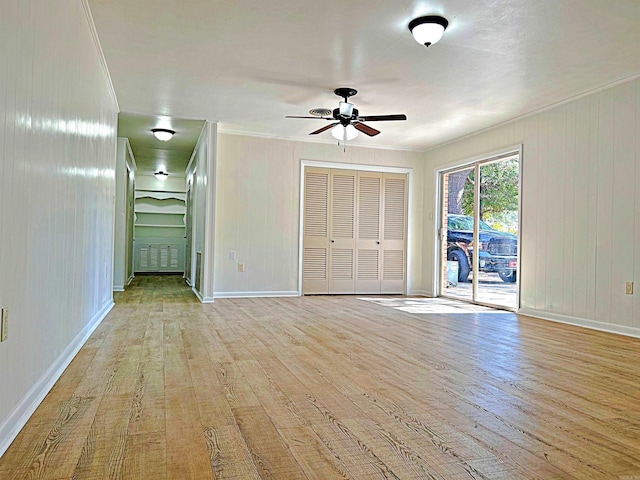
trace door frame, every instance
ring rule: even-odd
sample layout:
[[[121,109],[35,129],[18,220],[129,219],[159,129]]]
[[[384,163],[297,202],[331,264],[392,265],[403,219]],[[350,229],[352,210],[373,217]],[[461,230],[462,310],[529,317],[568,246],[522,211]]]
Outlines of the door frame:
[[[454,299],[462,301],[466,300],[443,294],[441,277],[443,268],[440,235],[447,234],[441,230],[445,228],[442,224],[442,180],[443,174],[468,167],[500,157],[505,157],[511,154],[519,155],[518,204],[518,244],[517,257],[518,261],[517,278],[517,306],[513,308],[474,301],[470,303],[516,312],[520,309],[521,287],[522,229],[523,225],[522,214],[523,188],[523,144],[518,144],[471,157],[460,161],[455,161],[435,168],[435,198],[436,212],[433,232],[435,241],[433,281],[435,296]],[[474,243],[477,243],[476,233],[479,216],[477,210],[478,204],[474,201]],[[473,289],[473,299],[477,297],[477,288],[474,280]],[[478,261],[475,257],[474,264]]]
[[[304,210],[305,174],[305,167],[317,167],[324,168],[375,172],[384,173],[398,173],[407,175],[407,220],[405,272],[406,272],[405,285],[405,294],[409,295],[411,291],[410,275],[411,271],[412,221],[412,215],[413,211],[412,207],[411,196],[413,188],[413,169],[409,167],[396,167],[377,165],[370,165],[351,163],[322,161],[314,160],[306,160],[302,159],[300,166],[299,214],[299,221],[298,225],[299,231],[298,254],[298,296],[302,296],[303,266]]]

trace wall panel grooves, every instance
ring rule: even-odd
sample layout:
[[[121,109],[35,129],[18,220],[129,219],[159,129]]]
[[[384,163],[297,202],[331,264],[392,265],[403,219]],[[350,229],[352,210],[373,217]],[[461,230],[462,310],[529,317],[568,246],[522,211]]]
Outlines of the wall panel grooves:
[[[500,127],[427,152],[427,161],[436,169],[445,164],[449,168],[456,163],[505,147],[501,139],[508,137],[523,145],[522,167],[521,266],[521,307],[549,318],[575,318],[577,324],[610,325],[612,330],[627,334],[634,327],[640,336],[640,298],[637,287],[640,283],[640,143],[638,132],[640,123],[640,79],[635,79]],[[626,281],[635,281],[636,295],[626,295],[624,291]],[[432,181],[428,167],[426,182]],[[429,238],[431,248],[435,248],[434,240]]]

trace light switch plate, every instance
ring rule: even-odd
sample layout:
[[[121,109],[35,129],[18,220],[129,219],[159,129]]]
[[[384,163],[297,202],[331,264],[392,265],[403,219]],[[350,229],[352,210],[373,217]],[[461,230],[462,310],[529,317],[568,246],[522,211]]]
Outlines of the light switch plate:
[[[242,263],[238,263],[238,272],[244,272],[245,268],[245,265]]]
[[[626,294],[633,294],[633,290],[634,282],[626,282]]]

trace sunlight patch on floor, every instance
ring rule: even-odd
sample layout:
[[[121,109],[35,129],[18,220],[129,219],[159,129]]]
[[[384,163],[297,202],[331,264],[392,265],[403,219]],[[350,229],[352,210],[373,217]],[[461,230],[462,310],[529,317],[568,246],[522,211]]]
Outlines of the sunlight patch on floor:
[[[440,314],[489,312],[498,313],[511,313],[508,312],[470,303],[444,298],[421,298],[379,297],[359,297],[358,299],[397,309],[405,312],[417,314]]]

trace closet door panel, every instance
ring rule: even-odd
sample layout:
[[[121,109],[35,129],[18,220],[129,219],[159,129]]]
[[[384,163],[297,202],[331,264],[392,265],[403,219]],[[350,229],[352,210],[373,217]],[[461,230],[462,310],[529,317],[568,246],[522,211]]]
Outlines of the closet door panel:
[[[406,244],[407,214],[406,210],[407,198],[407,176],[403,174],[392,174],[384,173],[383,178],[383,204],[382,208],[383,218],[381,249],[382,264],[381,287],[381,293],[390,293],[401,294],[405,292],[406,267]]]
[[[355,210],[356,172],[347,170],[332,170],[330,174],[329,223],[330,238],[329,275],[329,294],[355,294]]]
[[[327,169],[306,167],[305,173],[304,210],[303,255],[303,283],[302,290],[304,294],[328,294],[329,266],[329,187],[330,171]]]
[[[375,172],[362,172],[358,172],[357,213],[356,289],[356,293],[380,293],[380,270],[380,251],[381,229],[382,174]]]

